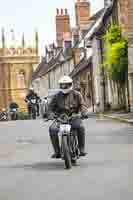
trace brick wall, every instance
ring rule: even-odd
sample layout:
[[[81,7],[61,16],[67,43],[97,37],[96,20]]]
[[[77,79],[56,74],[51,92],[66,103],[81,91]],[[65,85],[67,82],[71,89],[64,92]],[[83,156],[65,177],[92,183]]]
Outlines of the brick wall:
[[[119,21],[122,28],[123,33],[129,40],[131,36],[132,38],[133,36],[133,0],[118,0],[118,5],[119,17]]]
[[[90,15],[90,5],[89,1],[84,0],[80,1],[82,0],[77,0],[76,4],[75,5],[76,19],[76,23],[77,27],[81,30],[86,30],[88,27]]]

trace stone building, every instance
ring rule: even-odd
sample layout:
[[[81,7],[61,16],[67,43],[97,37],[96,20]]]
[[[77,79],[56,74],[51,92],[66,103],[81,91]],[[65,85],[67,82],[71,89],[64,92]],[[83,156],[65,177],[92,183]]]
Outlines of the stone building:
[[[117,0],[118,2],[118,9],[119,23],[122,27],[123,35],[127,38],[128,42],[128,58],[129,63],[128,68],[129,88],[129,97],[131,109],[132,112],[133,110],[133,1],[131,0]]]
[[[104,10],[102,9],[89,18],[88,24],[88,28],[86,31],[86,32],[85,36],[82,37],[79,43],[77,43],[77,48],[79,49],[80,53],[80,57],[79,62],[75,65],[74,69],[70,75],[71,75],[74,81],[74,86],[80,88],[80,90],[88,107],[91,107],[91,110],[94,111],[96,106],[95,105],[98,101],[99,103],[100,95],[99,89],[100,91],[99,80],[100,78],[98,73],[97,72],[100,66],[98,61],[98,57],[99,55],[97,49],[92,43],[92,39],[90,40],[88,40],[88,36],[92,34],[95,29],[95,27],[103,13]]]
[[[12,46],[8,48],[6,42],[5,33],[4,35],[4,30],[2,30],[2,46],[0,49],[0,109],[8,107],[9,103],[13,101],[17,102],[20,108],[20,110],[25,110],[26,106],[24,100],[26,94],[29,87],[33,69],[33,66],[39,64],[38,47],[38,33],[35,34],[35,36],[34,47],[26,47],[25,44],[25,40],[23,35],[22,39],[22,43],[20,47],[16,47]]]
[[[117,24],[121,27],[122,33],[125,38],[127,38],[129,46],[128,45],[129,53],[129,68],[128,66],[130,97],[130,101],[131,109],[133,106],[133,33],[133,26],[132,17],[133,1],[127,0],[105,0],[105,7],[103,13],[96,23],[94,24],[92,29],[87,34],[85,37],[85,47],[86,47],[91,44],[93,52],[93,67],[94,83],[98,83],[94,86],[96,97],[95,95],[96,101],[96,102],[100,103],[100,110],[103,111],[106,109],[106,105],[110,104],[110,102],[113,108],[119,107],[118,106],[118,100],[117,93],[112,93],[110,83],[108,79],[104,79],[103,76],[104,78],[106,72],[104,70],[100,71],[99,70],[103,62],[104,49],[104,45],[103,36],[106,32],[111,24]],[[127,100],[127,107],[129,103],[127,98]]]
[[[63,49],[55,49],[52,51],[57,51],[54,57],[53,55],[50,60],[48,62],[44,59],[39,65],[37,69],[33,74],[32,79],[32,85],[34,89],[38,94],[41,98],[48,96],[48,90],[51,89],[56,89],[59,87],[58,82],[58,81],[63,75],[67,75],[72,71],[74,66],[74,62],[71,49],[68,49],[63,52]],[[49,52],[48,53],[49,55]],[[47,57],[47,54],[46,55]]]
[[[107,24],[109,24],[113,23],[118,24],[121,28],[123,36],[127,39],[128,43],[128,60],[129,62],[128,67],[129,91],[129,98],[131,109],[132,111],[133,109],[133,19],[133,1],[131,0],[105,0],[105,6],[108,6],[112,1],[112,9],[108,18],[106,21],[107,21]]]
[[[94,89],[92,71],[92,55],[89,50],[88,54],[84,45],[84,40],[85,36],[93,27],[93,26],[101,15],[104,10],[101,10],[95,14],[96,15],[91,16],[90,9],[90,4],[88,1],[84,0],[81,1],[77,0],[75,4],[76,22],[76,28],[70,29],[70,18],[66,9],[65,11],[57,9],[56,22],[56,32],[57,48],[55,45],[51,48],[47,48],[44,60],[40,64],[37,69],[33,74],[33,79],[32,84],[38,94],[42,97],[48,95],[48,89],[58,88],[58,81],[60,77],[64,75],[69,75],[73,77],[74,83],[75,88],[79,86],[86,102],[88,106],[94,106],[95,101],[94,94]],[[70,37],[66,37],[67,32],[70,30]],[[65,29],[63,25],[67,26]]]
[[[79,64],[75,66],[73,70],[70,74],[70,75],[72,78],[74,82],[74,88],[78,90],[82,93],[84,99],[88,107],[90,107],[94,104],[93,89],[92,73],[91,75],[92,71],[91,72],[92,67],[92,59],[90,56],[90,59],[86,59],[84,58],[78,63]]]

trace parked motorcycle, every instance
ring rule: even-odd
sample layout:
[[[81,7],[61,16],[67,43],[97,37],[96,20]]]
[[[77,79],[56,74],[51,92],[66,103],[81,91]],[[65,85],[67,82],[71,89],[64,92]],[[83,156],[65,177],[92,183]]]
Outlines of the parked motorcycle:
[[[4,108],[1,113],[0,111],[0,121],[7,121],[8,119],[8,114],[6,110]]]
[[[17,108],[10,108],[10,116],[11,120],[17,120],[18,118],[18,112]]]
[[[71,126],[70,121],[75,118],[80,117],[78,113],[77,115],[71,117],[65,116],[67,115],[63,115],[59,118],[56,118],[55,120],[59,125],[59,135],[60,139],[61,153],[61,158],[64,160],[66,169],[71,169],[72,165],[76,165],[77,161],[78,160],[80,156],[80,152],[78,144],[78,140],[77,131],[76,129],[72,129]],[[47,119],[46,121],[48,121]]]
[[[28,102],[31,108],[31,115],[32,119],[36,119],[37,115],[37,102],[36,98],[33,98],[28,101]]]

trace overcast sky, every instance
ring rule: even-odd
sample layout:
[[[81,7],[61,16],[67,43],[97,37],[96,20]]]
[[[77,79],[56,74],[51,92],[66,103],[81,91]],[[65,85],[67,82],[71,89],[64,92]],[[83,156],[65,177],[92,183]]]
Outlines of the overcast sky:
[[[14,30],[15,39],[19,41],[20,40],[21,42],[21,36],[23,32],[25,33],[25,37],[28,42],[26,43],[30,44],[33,39],[34,29],[38,29],[40,40],[40,44],[41,54],[45,53],[43,51],[45,44],[52,43],[55,39],[55,20],[56,8],[68,8],[68,10],[71,16],[72,26],[74,26],[74,4],[76,0],[9,0],[1,0],[0,19],[0,28],[4,27],[8,41],[7,43],[9,44],[9,40],[11,39],[11,35],[10,30]],[[103,7],[103,0],[90,0],[92,7],[92,13],[94,13],[95,12]]]

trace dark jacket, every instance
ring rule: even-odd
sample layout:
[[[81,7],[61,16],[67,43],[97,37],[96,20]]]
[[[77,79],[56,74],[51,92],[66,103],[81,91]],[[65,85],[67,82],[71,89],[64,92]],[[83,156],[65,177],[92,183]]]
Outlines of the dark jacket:
[[[16,102],[11,102],[9,106],[10,109],[18,109],[19,106],[18,105]]]
[[[41,100],[39,96],[35,93],[34,92],[29,94],[28,94],[25,99],[26,103],[27,101],[31,101],[30,100],[35,98],[37,103],[39,103]]]
[[[80,92],[73,90],[71,92],[67,94],[62,94],[64,93],[60,92],[56,95],[53,98],[50,104],[49,105],[49,111],[54,113],[59,114],[65,113],[71,115],[73,113],[80,113],[78,112],[84,113],[88,113],[88,111],[87,106],[86,106],[82,96]]]

